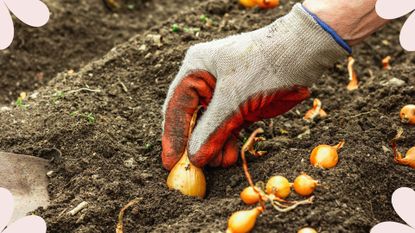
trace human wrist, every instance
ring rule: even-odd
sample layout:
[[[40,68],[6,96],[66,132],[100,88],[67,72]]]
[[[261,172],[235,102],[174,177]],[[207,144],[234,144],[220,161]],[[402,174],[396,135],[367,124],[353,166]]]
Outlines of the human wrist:
[[[346,1],[342,0],[304,0],[303,6],[310,12],[315,15],[329,26],[344,40],[350,45],[352,46],[359,43],[369,36],[383,25],[388,21],[379,17],[376,12],[375,9],[376,0],[367,0],[363,1],[359,0],[350,0]]]
[[[302,4],[303,9],[312,16],[317,23],[328,33],[329,33],[334,40],[350,54],[352,53],[352,49],[348,43],[331,27],[322,20],[316,15],[310,11],[303,5]]]

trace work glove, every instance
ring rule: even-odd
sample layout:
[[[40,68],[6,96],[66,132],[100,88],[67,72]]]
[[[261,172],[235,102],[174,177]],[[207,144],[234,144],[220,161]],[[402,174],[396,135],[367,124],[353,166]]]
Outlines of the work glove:
[[[346,51],[318,21],[299,4],[296,4],[290,13],[267,26],[258,30],[206,43],[197,44],[189,48],[186,55],[181,68],[170,87],[163,108],[164,119],[163,124],[162,147],[162,161],[165,168],[171,170],[187,147],[190,160],[195,166],[202,167],[206,165],[226,167],[235,163],[238,157],[237,136],[242,127],[263,119],[274,117],[284,113],[309,97],[310,93],[308,87],[318,79],[326,69],[333,66],[335,62],[347,55]],[[189,123],[193,114],[201,104],[205,110],[198,121],[193,133],[189,136]]]

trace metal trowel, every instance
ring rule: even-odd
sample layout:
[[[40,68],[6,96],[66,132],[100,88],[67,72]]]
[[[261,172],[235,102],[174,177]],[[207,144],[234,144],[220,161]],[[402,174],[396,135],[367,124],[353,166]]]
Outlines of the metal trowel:
[[[48,161],[44,159],[32,156],[10,153],[0,152],[0,187],[6,188],[13,194],[14,200],[14,210],[12,220],[12,222],[20,218],[25,216],[30,212],[40,207],[47,207],[49,201],[48,190],[47,192],[48,180],[46,174],[46,168]]]

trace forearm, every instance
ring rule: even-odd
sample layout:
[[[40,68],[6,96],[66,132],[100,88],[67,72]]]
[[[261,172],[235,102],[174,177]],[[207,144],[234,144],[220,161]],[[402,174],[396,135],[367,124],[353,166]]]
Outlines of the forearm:
[[[316,15],[334,30],[342,38],[351,46],[356,44],[362,41],[376,31],[385,24],[387,20],[380,18],[375,11],[376,0],[304,0],[303,6]]]

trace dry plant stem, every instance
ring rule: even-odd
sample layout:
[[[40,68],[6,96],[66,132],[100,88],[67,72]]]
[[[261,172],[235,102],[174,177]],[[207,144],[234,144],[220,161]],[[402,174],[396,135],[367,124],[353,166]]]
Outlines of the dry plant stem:
[[[75,208],[70,211],[69,210],[69,214],[73,216],[75,215],[82,210],[88,205],[88,202],[84,201],[82,201],[82,202],[75,207]]]
[[[82,88],[81,88],[80,89],[74,90],[72,90],[65,93],[67,94],[71,94],[84,91],[90,92],[94,92],[98,93],[102,91],[99,89]]]
[[[123,233],[123,222],[124,214],[127,208],[128,208],[133,205],[137,204],[140,200],[141,199],[135,199],[126,204],[120,211],[118,217],[118,221],[116,229],[116,233]]]
[[[271,203],[272,205],[277,211],[282,212],[287,212],[292,210],[296,208],[300,205],[312,204],[314,199],[314,196],[311,197],[307,199],[302,201],[298,201],[296,202],[292,205],[288,207],[284,208],[280,208],[281,204],[273,201]]]
[[[350,81],[347,87],[347,88],[349,91],[356,90],[358,87],[358,80],[357,75],[353,67],[355,62],[355,60],[351,57],[349,57],[348,60],[348,67],[349,79]]]
[[[198,115],[199,112],[202,107],[203,106],[199,106],[195,111],[193,114],[192,118],[190,122],[189,130],[188,133],[189,131],[188,137],[190,138],[191,135],[193,131],[194,127],[195,126]],[[187,151],[188,145],[187,143],[186,149]]]
[[[264,203],[266,199],[262,193],[255,186],[251,176],[249,172],[248,165],[246,159],[245,152],[246,154],[246,150],[255,156],[261,156],[265,154],[267,152],[262,151],[258,152],[255,151],[254,146],[255,142],[262,140],[264,140],[264,138],[256,138],[257,134],[263,133],[265,131],[261,128],[258,128],[253,132],[243,146],[241,150],[241,157],[243,162],[242,166],[247,180],[249,184],[260,197],[260,203],[261,207],[265,210],[265,205]]]
[[[382,65],[384,70],[388,70],[391,69],[390,63],[391,59],[391,56],[389,56],[385,57],[382,61]]]
[[[345,143],[345,141],[343,138],[335,147],[337,151],[341,149],[341,147],[342,149]]]
[[[391,144],[393,151],[394,155],[394,159],[396,163],[405,165],[407,164],[403,161],[403,157],[402,154],[398,151],[397,146],[397,142],[402,136],[403,132],[403,128],[399,128],[397,131],[397,135],[391,140]]]
[[[304,117],[304,120],[309,121],[313,121],[316,117],[320,115],[320,116],[325,114],[325,113],[322,109],[322,105],[320,100],[316,98],[313,102],[313,108],[308,111],[307,112]]]

